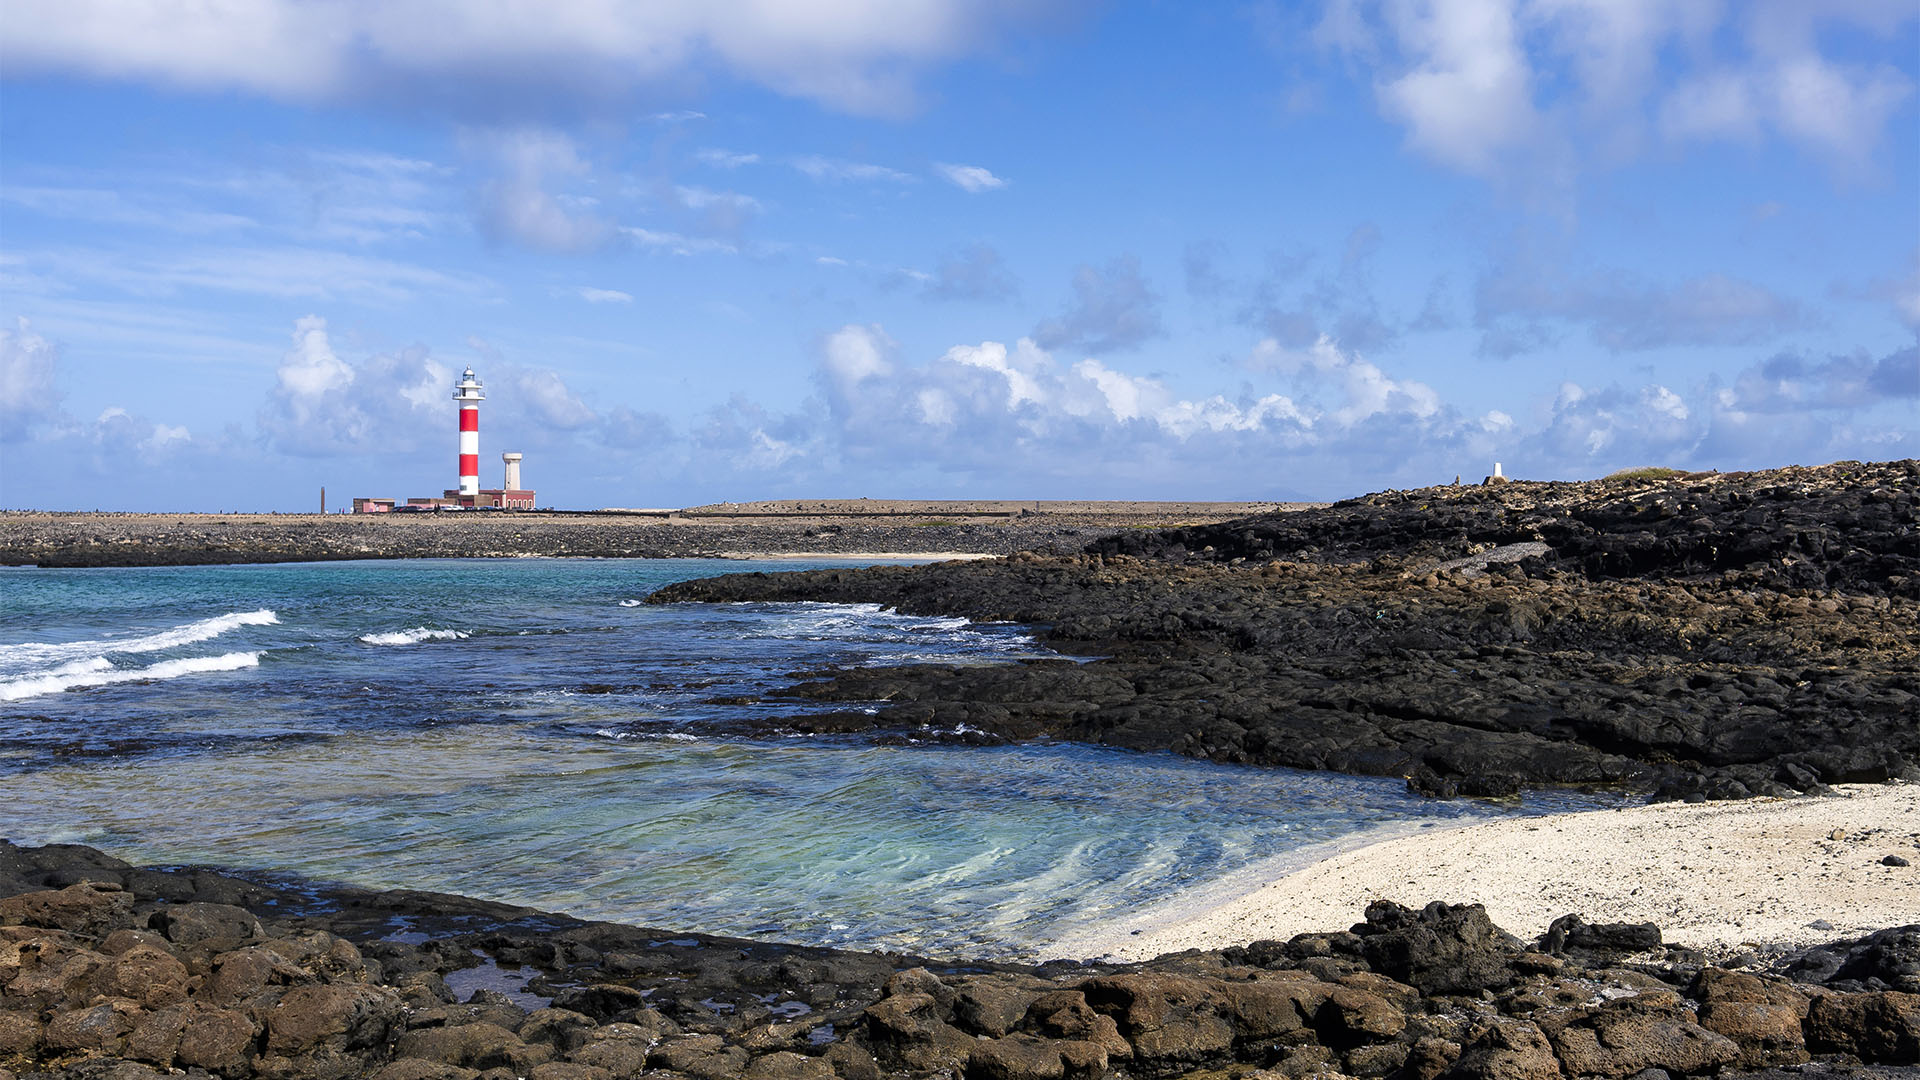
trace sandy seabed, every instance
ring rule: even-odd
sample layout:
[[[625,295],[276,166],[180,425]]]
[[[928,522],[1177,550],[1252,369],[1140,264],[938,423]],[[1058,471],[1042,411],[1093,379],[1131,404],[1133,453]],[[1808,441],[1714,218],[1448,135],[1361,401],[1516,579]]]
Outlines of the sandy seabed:
[[[1701,804],[1667,803],[1498,821],[1402,836],[1335,853],[1306,867],[1278,862],[1235,877],[1233,894],[1180,898],[1060,941],[1058,954],[1141,960],[1188,948],[1208,949],[1338,929],[1359,921],[1367,903],[1381,898],[1416,907],[1434,900],[1484,904],[1496,925],[1524,938],[1534,938],[1561,914],[1577,913],[1590,922],[1654,922],[1668,941],[1722,956],[1759,944],[1808,945],[1920,921],[1920,784],[1838,786],[1832,795]],[[1888,855],[1906,858],[1910,866],[1886,865]]]

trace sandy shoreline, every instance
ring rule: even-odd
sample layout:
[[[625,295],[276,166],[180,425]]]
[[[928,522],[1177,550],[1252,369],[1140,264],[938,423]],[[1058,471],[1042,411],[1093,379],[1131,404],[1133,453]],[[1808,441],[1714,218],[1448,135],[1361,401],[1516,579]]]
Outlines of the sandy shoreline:
[[[1667,941],[1722,955],[1764,943],[1808,945],[1920,920],[1920,784],[1838,786],[1832,796],[1694,804],[1676,802],[1498,821],[1395,838],[1336,853],[1301,870],[1271,863],[1259,878],[1240,878],[1238,895],[1187,896],[1065,939],[1055,953],[1137,960],[1189,948],[1206,949],[1346,928],[1374,898],[1418,906],[1433,900],[1484,903],[1494,923],[1522,937],[1538,936],[1554,918],[1572,912],[1594,922],[1655,922]],[[1882,859],[1901,855],[1914,866],[1887,866]]]

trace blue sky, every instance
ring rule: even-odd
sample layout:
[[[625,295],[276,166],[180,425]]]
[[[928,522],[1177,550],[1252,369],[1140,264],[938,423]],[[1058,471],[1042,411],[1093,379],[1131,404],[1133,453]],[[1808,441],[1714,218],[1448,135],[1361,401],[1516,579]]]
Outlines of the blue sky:
[[[455,483],[454,377],[471,364],[489,387],[481,422],[483,484],[498,485],[500,451],[519,450],[542,505],[673,506],[782,496],[1318,499],[1485,475],[1497,459],[1520,478],[1582,478],[1643,464],[1726,469],[1920,455],[1920,9],[1916,1],[1331,0],[1296,5],[892,0],[455,3],[16,0],[0,47],[0,507],[308,510],[323,483],[332,497],[432,494]]]

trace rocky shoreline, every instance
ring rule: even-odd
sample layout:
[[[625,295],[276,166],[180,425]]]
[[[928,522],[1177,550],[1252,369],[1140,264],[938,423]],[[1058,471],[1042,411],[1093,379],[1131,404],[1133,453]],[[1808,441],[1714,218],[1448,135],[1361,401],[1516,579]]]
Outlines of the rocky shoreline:
[[[1069,556],[1028,553],[986,562],[727,576],[667,586],[649,602],[798,600],[881,603],[904,612],[1034,624],[1047,646],[1095,661],[1036,661],[1012,666],[867,668],[811,672],[783,695],[795,700],[883,706],[792,717],[782,723],[801,730],[909,729],[1011,739],[1051,736],[1254,764],[1403,777],[1429,795],[1503,796],[1536,784],[1614,786],[1692,800],[1819,792],[1827,785],[1920,777],[1920,544],[1915,524],[1920,462],[1900,460],[1737,474],[1442,488],[1376,494],[1328,507],[1184,529],[1114,533]]]
[[[1124,963],[987,964],[803,947],[598,923],[449,895],[336,887],[204,868],[135,868],[87,847],[0,845],[0,1079],[139,1080],[166,1074],[248,1080],[601,1080],[645,1076],[782,1080],[1352,1077],[1403,1080],[1670,1080],[1675,1077],[1912,1076],[1920,1059],[1920,923],[1806,950],[1766,948],[1722,963],[1662,941],[1657,926],[1560,919],[1533,942],[1508,936],[1477,906],[1369,904],[1350,928]],[[1831,784],[1920,778],[1920,551],[1914,539],[1920,461],[1728,474],[1387,492],[1317,510],[1092,537],[1053,532],[1046,549],[983,562],[719,577],[665,588],[651,601],[805,600],[882,603],[907,612],[1026,622],[1067,659],[981,667],[922,666],[802,672],[780,700],[848,704],[771,721],[798,730],[894,730],[914,739],[1062,737],[1234,761],[1403,777],[1429,795],[1504,795],[1530,784],[1610,785],[1691,801],[1821,791]],[[152,562],[372,556],[215,539],[197,549],[173,537],[151,546]],[[38,551],[10,519],[8,557]],[[934,548],[852,538],[848,550]]]
[[[639,1076],[816,1080],[957,1076],[1015,1080],[1115,1077],[1391,1077],[1409,1080],[1535,1080],[1685,1076],[1906,1075],[1920,1056],[1920,924],[1810,950],[1744,957],[1732,968],[1661,943],[1658,927],[1560,919],[1534,943],[1507,936],[1476,906],[1372,904],[1352,929],[1167,956],[1144,964],[953,965],[909,956],[826,950],[612,925],[439,894],[330,887],[189,868],[137,868],[76,844],[23,849],[0,841],[0,1080],[149,1080],[164,1075],[267,1080],[621,1080]]]

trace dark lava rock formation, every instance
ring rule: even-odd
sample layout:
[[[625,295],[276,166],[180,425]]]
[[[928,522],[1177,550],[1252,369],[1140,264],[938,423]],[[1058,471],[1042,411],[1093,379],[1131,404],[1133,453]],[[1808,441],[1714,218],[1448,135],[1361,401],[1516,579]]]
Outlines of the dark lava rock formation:
[[[901,729],[917,737],[1065,738],[1259,764],[1403,777],[1428,794],[1507,795],[1528,784],[1631,785],[1671,798],[1737,798],[1920,775],[1920,535],[1915,528],[1920,462],[1904,461],[1660,479],[1428,488],[1216,525],[1105,536],[1074,557],[1022,554],[992,562],[724,577],[667,586],[650,601],[822,601],[882,603],[904,612],[1032,623],[1047,646],[1094,661],[1040,661],[1010,666],[869,668],[808,673],[788,694],[806,702],[882,703],[879,709],[793,716],[788,725],[813,730]]]
[[[241,1080],[626,1080],[642,1076],[771,1080],[1206,1078],[1386,1077],[1401,1080],[1556,1080],[1796,1074],[1894,1076],[1920,1058],[1920,925],[1735,971],[1659,944],[1657,928],[1589,926],[1572,917],[1534,945],[1507,936],[1477,907],[1371,905],[1352,929],[1126,965],[946,966],[911,957],[804,948],[595,923],[446,895],[259,883],[200,869],[137,869],[87,847],[19,848],[0,840],[0,1079],[149,1080],[164,1075]]]

